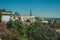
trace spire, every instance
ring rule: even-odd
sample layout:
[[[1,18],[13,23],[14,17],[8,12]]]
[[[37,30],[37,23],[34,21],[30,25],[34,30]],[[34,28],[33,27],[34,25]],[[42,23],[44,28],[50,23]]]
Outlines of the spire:
[[[30,10],[30,16],[32,16],[32,10]]]

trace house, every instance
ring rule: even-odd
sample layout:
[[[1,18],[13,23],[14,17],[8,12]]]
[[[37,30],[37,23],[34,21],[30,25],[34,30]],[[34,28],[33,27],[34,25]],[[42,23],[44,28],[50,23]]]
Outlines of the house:
[[[5,22],[5,23],[9,21],[11,19],[12,15],[13,15],[11,11],[4,11],[6,12],[1,12],[1,22]]]
[[[10,11],[2,11],[1,13],[0,11],[1,15],[1,22],[3,22],[7,23],[10,19],[14,21],[16,20],[20,20],[20,15],[18,14],[14,14]]]
[[[22,15],[21,17],[21,21],[25,21],[30,20],[30,22],[35,22],[36,18],[35,20],[35,16],[26,15]]]
[[[20,20],[21,19],[19,14],[13,14],[14,15],[10,18],[14,21],[17,20]]]

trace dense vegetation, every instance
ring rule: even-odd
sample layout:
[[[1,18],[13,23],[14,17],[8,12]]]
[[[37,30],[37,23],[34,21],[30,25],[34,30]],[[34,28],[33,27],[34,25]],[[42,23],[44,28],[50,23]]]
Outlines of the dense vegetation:
[[[41,23],[37,22],[31,23],[30,25],[24,24],[22,24],[22,22],[18,20],[14,21],[10,20],[7,24],[7,27],[10,33],[11,34],[4,36],[6,37],[2,37],[2,40],[60,40],[59,38],[60,36],[56,31],[54,28],[52,28],[49,26],[42,25]]]

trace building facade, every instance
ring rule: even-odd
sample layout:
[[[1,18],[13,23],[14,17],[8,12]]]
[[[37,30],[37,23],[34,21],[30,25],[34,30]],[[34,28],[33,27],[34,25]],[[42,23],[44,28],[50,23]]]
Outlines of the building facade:
[[[36,18],[35,20],[35,16],[26,15],[22,15],[24,16],[21,16],[21,21],[31,20],[29,21],[31,22],[35,22]]]
[[[10,11],[5,11],[1,12],[1,22],[3,22],[7,23],[10,19],[14,21],[16,20],[20,20],[24,22],[28,20],[31,22],[35,22],[36,21],[35,16],[28,15],[24,15],[20,16],[17,12],[17,14],[14,14]]]
[[[12,14],[14,15],[10,18],[14,21],[17,20],[21,20],[20,17],[20,15],[18,14]]]
[[[11,19],[12,13],[13,12],[6,11],[5,12],[1,12],[1,22],[7,22]]]

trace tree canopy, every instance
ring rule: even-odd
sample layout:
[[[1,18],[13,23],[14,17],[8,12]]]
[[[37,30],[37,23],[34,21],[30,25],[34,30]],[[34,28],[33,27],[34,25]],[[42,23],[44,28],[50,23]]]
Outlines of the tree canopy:
[[[32,23],[29,25],[23,25],[21,21],[17,20],[16,21],[10,20],[7,24],[7,28],[11,34],[12,35],[7,35],[6,37],[2,37],[2,40],[58,40],[59,39],[60,40],[60,38],[58,37],[60,37],[54,28],[49,27],[51,26],[45,26],[40,24],[42,23],[38,23],[36,22],[32,24],[34,25],[31,25]]]

